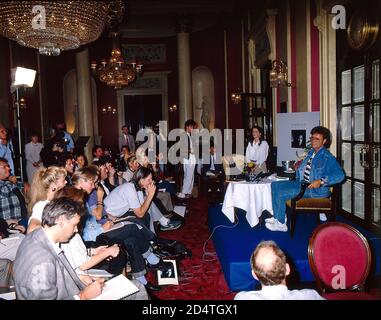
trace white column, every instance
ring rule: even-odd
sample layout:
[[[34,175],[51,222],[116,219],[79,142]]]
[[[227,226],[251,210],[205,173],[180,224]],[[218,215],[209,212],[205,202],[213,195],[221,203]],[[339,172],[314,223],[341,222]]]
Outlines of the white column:
[[[79,132],[79,136],[89,136],[90,138],[87,145],[85,149],[85,154],[90,164],[92,160],[92,148],[94,144],[94,131],[93,126],[92,103],[91,88],[90,69],[88,49],[84,50],[76,54],[77,87],[78,100]]]
[[[337,132],[337,119],[336,114],[337,110],[336,71],[336,31],[331,26],[331,22],[334,16],[334,15],[329,12],[330,6],[324,5],[325,1],[319,0],[317,3],[317,16],[315,23],[319,30],[320,63],[320,102],[321,100],[320,116],[321,124],[326,127],[329,128],[332,134],[332,142],[330,150],[336,156],[337,148],[336,138]]]
[[[179,127],[182,128],[186,120],[193,118],[192,107],[192,94],[190,62],[190,56],[189,33],[189,25],[181,21],[178,25],[177,34],[178,62],[178,76],[179,98]]]
[[[266,29],[269,39],[270,44],[271,52],[269,56],[269,60],[273,61],[277,58],[276,55],[276,16],[278,13],[278,9],[267,9],[266,12],[267,17],[266,20]],[[278,88],[272,89],[272,93],[273,107],[272,105],[273,113],[273,145],[276,146],[277,144],[277,104],[278,106],[277,92]]]

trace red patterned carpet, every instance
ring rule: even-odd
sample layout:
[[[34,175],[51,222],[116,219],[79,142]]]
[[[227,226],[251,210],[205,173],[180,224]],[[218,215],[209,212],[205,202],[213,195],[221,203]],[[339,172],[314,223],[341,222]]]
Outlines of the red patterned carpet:
[[[177,230],[172,231],[160,232],[160,236],[164,238],[173,239],[183,242],[187,248],[192,249],[192,257],[183,259],[180,264],[179,285],[162,286],[162,290],[154,293],[157,298],[163,300],[232,300],[235,294],[231,292],[226,283],[216,254],[212,240],[209,240],[206,247],[206,251],[213,254],[204,255],[203,247],[210,234],[207,224],[207,213],[208,209],[207,198],[201,196],[197,199],[192,199],[188,205],[189,211],[185,216],[186,220],[184,226]],[[153,275],[151,273],[148,278],[157,284],[156,279],[152,279]]]

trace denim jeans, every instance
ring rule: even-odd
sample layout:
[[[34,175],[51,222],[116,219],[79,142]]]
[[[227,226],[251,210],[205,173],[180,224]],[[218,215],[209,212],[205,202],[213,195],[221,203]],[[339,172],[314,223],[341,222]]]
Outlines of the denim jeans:
[[[279,181],[271,183],[272,202],[273,210],[275,219],[282,223],[285,223],[286,207],[286,202],[291,199],[298,195],[301,189],[301,182],[296,180],[292,181]],[[313,198],[313,194],[311,194],[311,190],[307,189],[303,197],[306,198]]]

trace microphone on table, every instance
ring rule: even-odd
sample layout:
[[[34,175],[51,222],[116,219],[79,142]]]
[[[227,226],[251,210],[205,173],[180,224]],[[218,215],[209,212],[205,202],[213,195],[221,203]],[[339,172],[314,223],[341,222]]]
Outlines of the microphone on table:
[[[258,182],[263,178],[266,176],[264,172],[260,172],[260,174],[259,172],[254,181],[254,182]]]

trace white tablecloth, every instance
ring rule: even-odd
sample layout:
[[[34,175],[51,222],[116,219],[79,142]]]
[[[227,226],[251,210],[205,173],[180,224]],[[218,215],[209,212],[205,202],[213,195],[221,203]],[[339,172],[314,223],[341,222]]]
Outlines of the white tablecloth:
[[[246,211],[246,217],[249,224],[252,228],[259,223],[259,218],[264,210],[266,210],[273,214],[272,205],[271,188],[271,184],[270,180],[265,182],[256,183],[244,182],[230,182],[227,188],[223,204],[222,211],[229,219],[232,222],[234,222],[234,207],[239,208]]]

